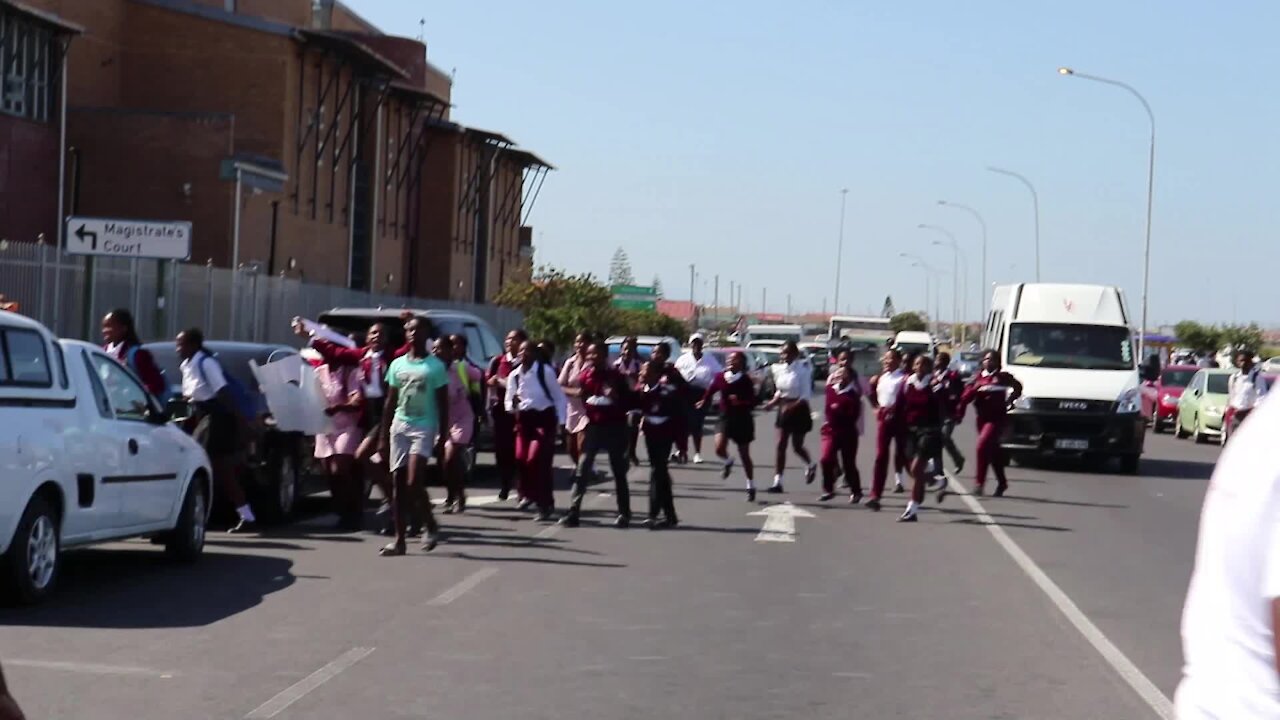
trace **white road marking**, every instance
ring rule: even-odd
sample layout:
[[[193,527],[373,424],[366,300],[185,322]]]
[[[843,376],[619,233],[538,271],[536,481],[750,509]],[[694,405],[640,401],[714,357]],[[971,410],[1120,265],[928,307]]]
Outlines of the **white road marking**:
[[[480,584],[484,580],[498,573],[497,567],[485,567],[477,570],[426,603],[427,606],[444,606],[451,603]]]
[[[467,507],[480,507],[502,503],[498,495],[467,495],[466,502]],[[443,506],[447,498],[438,498],[432,500],[432,506]]]
[[[167,679],[175,677],[178,673],[170,671],[164,671],[140,667],[75,662],[49,661],[29,659],[15,659],[9,658],[4,660],[4,664],[8,666],[86,674],[116,676],[132,676],[153,677]]]
[[[276,716],[305,696],[372,653],[375,648],[363,648],[357,647],[347,651],[331,662],[278,694],[245,716],[246,720],[267,720]]]
[[[1079,608],[1070,598],[1021,548],[985,510],[981,503],[961,486],[949,473],[947,477],[953,487],[965,490],[956,493],[988,530],[996,541],[1027,576],[1031,579],[1118,674],[1161,719],[1174,720],[1173,704],[1151,681]]]
[[[771,505],[761,510],[748,513],[747,516],[765,516],[765,521],[761,530],[755,538],[755,542],[795,542],[795,518],[814,518],[815,516],[806,510],[796,507],[789,502]]]

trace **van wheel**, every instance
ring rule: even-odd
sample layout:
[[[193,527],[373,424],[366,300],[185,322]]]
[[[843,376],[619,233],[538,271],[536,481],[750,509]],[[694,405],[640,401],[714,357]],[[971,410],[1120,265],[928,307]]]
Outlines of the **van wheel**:
[[[208,503],[204,477],[198,475],[191,480],[177,524],[171,533],[166,534],[165,539],[166,552],[173,558],[186,562],[193,562],[201,556],[205,542],[208,511]]]
[[[8,583],[11,596],[19,603],[29,605],[41,602],[52,593],[56,585],[61,567],[60,529],[58,517],[45,498],[36,495],[28,504],[16,530],[12,544],[7,555]]]

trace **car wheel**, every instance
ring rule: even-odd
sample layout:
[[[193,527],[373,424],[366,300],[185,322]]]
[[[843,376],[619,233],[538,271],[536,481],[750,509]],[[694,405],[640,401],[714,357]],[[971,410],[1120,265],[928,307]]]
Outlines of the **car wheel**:
[[[1153,434],[1163,434],[1163,426],[1161,422],[1158,418],[1154,418],[1152,422],[1152,430]]]
[[[209,509],[205,477],[198,475],[190,482],[178,521],[173,531],[165,536],[166,552],[175,559],[186,562],[192,562],[199,558],[205,545]]]
[[[1198,416],[1194,419],[1193,432],[1195,443],[1201,444],[1208,443],[1208,436],[1203,432],[1200,418]]]
[[[60,533],[59,519],[49,503],[43,496],[33,497],[24,512],[15,533],[13,542],[8,553],[8,585],[14,599],[21,604],[35,604],[49,596],[55,588],[61,568]]]
[[[1121,473],[1128,475],[1134,475],[1138,474],[1140,463],[1140,455],[1136,454],[1120,455],[1119,462]]]
[[[293,515],[296,509],[300,485],[300,475],[295,453],[291,449],[283,448],[274,451],[272,460],[267,464],[269,477],[262,490],[262,513],[269,522],[280,523],[288,521]]]
[[[1181,414],[1180,413],[1176,416],[1174,434],[1175,438],[1180,439],[1184,439],[1188,436],[1183,427]]]

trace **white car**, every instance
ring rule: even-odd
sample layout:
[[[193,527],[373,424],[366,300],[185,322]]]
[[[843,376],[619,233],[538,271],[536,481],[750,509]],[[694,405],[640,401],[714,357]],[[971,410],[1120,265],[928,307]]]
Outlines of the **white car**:
[[[173,557],[192,561],[202,554],[212,489],[210,464],[203,448],[168,420],[165,413],[131,372],[90,343],[56,339],[44,326],[23,316],[0,310],[0,444],[0,587],[21,603],[35,603],[47,597],[56,587],[64,549],[131,537],[158,537]]]
[[[1266,360],[1261,364],[1261,369],[1264,374],[1280,374],[1280,355]]]

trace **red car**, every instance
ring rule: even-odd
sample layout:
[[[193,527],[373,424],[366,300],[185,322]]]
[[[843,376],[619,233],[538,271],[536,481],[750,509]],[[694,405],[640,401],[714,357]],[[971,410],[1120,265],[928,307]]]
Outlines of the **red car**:
[[[1234,424],[1235,409],[1229,406],[1225,410],[1222,428],[1223,428],[1220,438],[1220,442],[1222,446],[1226,445],[1233,430]],[[1274,384],[1275,380],[1278,376],[1274,374],[1264,374],[1263,377],[1269,393]]]
[[[1144,413],[1151,421],[1154,433],[1162,433],[1166,426],[1172,426],[1177,413],[1179,398],[1199,368],[1193,365],[1169,365],[1162,370],[1158,379],[1154,381],[1148,381],[1143,395],[1144,405]]]

